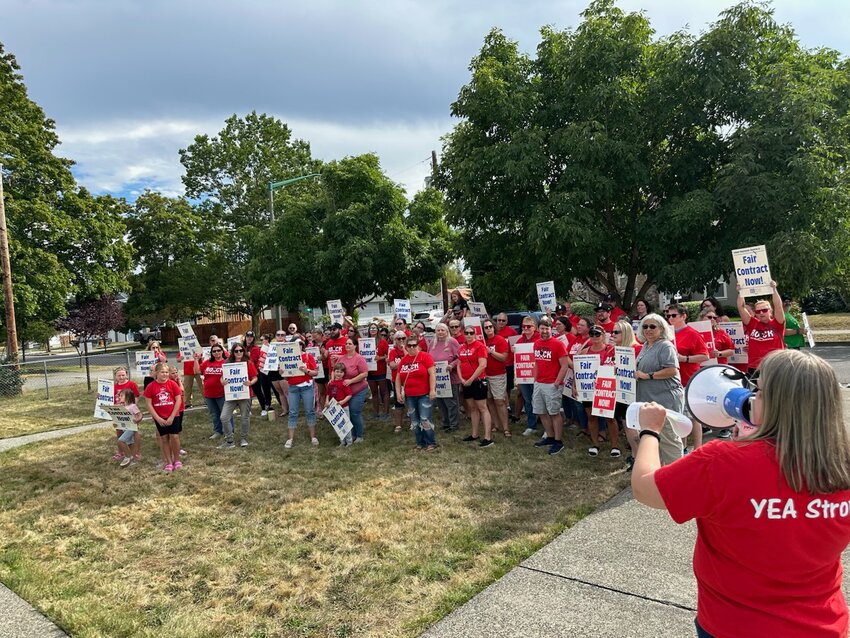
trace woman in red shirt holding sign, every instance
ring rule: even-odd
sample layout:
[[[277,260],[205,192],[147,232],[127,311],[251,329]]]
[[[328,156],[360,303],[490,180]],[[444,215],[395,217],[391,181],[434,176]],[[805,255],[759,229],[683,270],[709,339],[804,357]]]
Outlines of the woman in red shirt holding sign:
[[[464,342],[460,347],[458,353],[459,366],[458,373],[466,406],[467,414],[471,416],[472,428],[471,434],[462,440],[469,442],[479,440],[479,424],[483,419],[485,438],[478,443],[481,448],[493,446],[492,435],[491,417],[487,405],[487,391],[486,368],[488,352],[482,341],[476,339],[475,331],[470,325],[464,328]]]
[[[606,333],[600,325],[593,325],[590,329],[589,334],[590,338],[588,343],[579,351],[580,355],[597,354],[600,358],[600,365],[614,365],[614,347],[606,343]],[[588,454],[593,457],[599,456],[599,417],[592,415],[592,401],[582,401],[587,419],[591,442],[591,446],[588,450]],[[618,428],[617,423],[612,423],[611,427],[607,427],[611,444],[610,456],[616,458],[622,456],[619,449]],[[573,396],[577,398],[577,384],[574,377],[572,392]]]
[[[633,494],[638,501],[658,509],[666,509],[678,524],[696,518],[697,536],[693,565],[698,587],[696,624],[699,636],[722,638],[730,636],[800,638],[845,638],[848,634],[848,610],[842,591],[841,555],[850,540],[850,437],[843,421],[841,391],[833,368],[819,357],[787,349],[769,354],[761,364],[759,387],[751,403],[750,417],[758,429],[750,436],[734,442],[712,441],[663,468],[659,462],[659,435],[667,416],[664,407],[650,402],[640,410],[641,441],[632,477]]]
[[[784,349],[785,316],[781,296],[778,291],[776,282],[771,280],[772,296],[772,309],[770,301],[762,300],[756,302],[752,314],[747,308],[740,292],[741,284],[737,285],[738,292],[736,303],[748,341],[748,353],[749,359],[748,374],[752,377],[760,365],[761,361],[766,355],[775,350]]]
[[[405,345],[406,355],[401,359],[395,383],[396,395],[404,400],[416,439],[416,451],[436,449],[437,445],[432,418],[433,402],[436,398],[436,372],[435,363],[430,354],[421,351],[418,337],[414,335],[407,338]]]
[[[210,348],[210,359],[201,361],[202,353],[195,353],[195,374],[203,374],[203,393],[206,405],[212,421],[213,432],[209,440],[215,440],[224,435],[221,418],[221,414],[224,407],[224,388],[221,382],[222,367],[225,362],[224,355],[224,349],[221,344],[217,343]],[[233,428],[232,418],[229,427]]]

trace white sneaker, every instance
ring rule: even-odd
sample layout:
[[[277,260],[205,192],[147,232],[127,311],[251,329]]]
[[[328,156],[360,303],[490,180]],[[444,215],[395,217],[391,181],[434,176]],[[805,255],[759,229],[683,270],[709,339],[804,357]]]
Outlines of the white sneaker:
[[[124,467],[128,466],[132,461],[133,460],[131,456],[127,456],[129,457],[124,457],[119,464],[119,466],[123,468]]]
[[[247,439],[242,439],[240,445],[243,448],[248,446],[248,444],[249,444]]]
[[[262,410],[260,414],[261,417],[266,417],[268,413],[266,410]]]
[[[311,442],[312,446],[316,447],[319,445],[319,441],[318,438],[314,437],[311,440]]]
[[[522,434],[522,436],[527,437],[535,433],[537,429],[527,428],[526,428]]]
[[[287,439],[284,446],[287,449],[291,449],[293,445],[293,440],[291,439]]]
[[[353,440],[353,444],[362,443],[364,439],[362,437],[358,437]]]
[[[222,437],[222,434],[218,433],[219,432],[214,432],[209,438],[209,440],[216,440]]]

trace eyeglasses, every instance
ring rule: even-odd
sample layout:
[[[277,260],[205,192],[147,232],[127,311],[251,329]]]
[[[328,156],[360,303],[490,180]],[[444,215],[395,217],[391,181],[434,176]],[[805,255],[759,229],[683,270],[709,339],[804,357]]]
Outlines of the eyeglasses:
[[[762,308],[758,309],[755,309],[755,313],[758,314],[765,314],[770,312],[770,309],[766,308]]]
[[[718,317],[715,315],[706,315],[705,318],[711,320],[716,320]]]
[[[396,325],[404,325],[402,321],[397,321],[393,324]]]
[[[680,315],[677,313],[670,313],[664,315],[666,319],[677,317]]]
[[[534,325],[530,324],[526,324],[522,325],[522,327],[523,330],[530,329],[534,329]]]
[[[235,348],[231,351],[234,353],[243,353],[244,351],[243,349],[239,348]]]
[[[610,333],[613,335],[618,335],[622,334],[622,331],[618,330],[614,330]]]
[[[458,324],[449,324],[449,328],[460,328],[460,325]]]
[[[653,330],[658,328],[658,325],[654,324],[646,324],[643,326],[643,330]]]
[[[464,334],[467,335],[473,335],[476,333],[473,331],[464,331]]]
[[[592,337],[599,337],[603,336],[604,333],[599,331],[592,331],[588,333]]]
[[[417,343],[408,343],[406,344],[405,344],[407,348],[413,348],[418,347],[419,344]]]
[[[486,325],[482,327],[486,330],[490,329],[494,329],[496,327],[493,325]]]
[[[399,341],[403,341],[404,339],[404,337],[395,337],[394,340]]]
[[[286,333],[284,332],[278,332],[277,331],[276,336],[285,336]]]
[[[212,352],[223,352],[223,349],[219,348],[215,348],[210,351]]]
[[[507,321],[507,319],[496,319],[496,322],[501,323],[506,323]]]

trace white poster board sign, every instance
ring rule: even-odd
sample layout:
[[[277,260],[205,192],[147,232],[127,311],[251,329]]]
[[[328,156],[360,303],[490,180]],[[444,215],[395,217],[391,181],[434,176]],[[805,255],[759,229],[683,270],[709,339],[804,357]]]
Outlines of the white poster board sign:
[[[367,371],[377,371],[377,353],[376,338],[361,338],[358,343],[358,352],[367,361]]]
[[[623,404],[630,404],[636,401],[636,357],[634,349],[628,346],[615,346],[615,357],[616,365],[615,369],[616,385],[616,401]]]
[[[747,297],[766,295],[771,295],[773,291],[770,285],[771,279],[766,249],[764,245],[732,250],[733,261],[737,280],[741,287],[741,297]]]
[[[97,388],[96,401],[94,411],[94,417],[99,419],[108,420],[112,418],[107,410],[103,410],[104,406],[112,406],[114,403],[114,384],[112,380],[99,379],[97,383]]]
[[[331,323],[338,323],[343,326],[344,316],[344,312],[341,300],[328,300],[327,305],[328,313],[331,319]]]
[[[513,346],[514,358],[514,375],[516,384],[534,384],[534,370],[535,360],[533,343],[518,343]]]
[[[804,311],[802,314],[803,323],[806,334],[807,340],[810,348],[815,348],[815,341],[812,333],[807,315]]]
[[[222,365],[222,379],[224,383],[226,401],[236,401],[250,398],[250,393],[249,388],[246,384],[248,380],[248,374],[247,363],[243,362],[239,363],[227,363]]]
[[[278,347],[284,345],[279,342],[274,342],[269,344],[264,344],[261,348],[261,352],[265,354],[264,363],[262,367],[262,372],[266,374],[273,372],[277,372],[278,366],[279,351]]]
[[[616,402],[616,382],[614,366],[607,365],[599,367],[596,376],[591,415],[611,419],[614,417]],[[618,427],[615,423],[613,426]]]
[[[112,421],[113,425],[116,429],[134,431],[138,431],[138,426],[134,421],[132,415],[125,406],[113,405],[102,406],[104,411]]]
[[[475,316],[479,317],[483,319],[488,318],[487,310],[484,303],[478,302],[469,302],[468,304],[471,314]]]
[[[342,442],[351,432],[353,428],[352,424],[343,407],[340,406],[335,399],[331,399],[327,407],[323,410],[323,414],[336,432]]]
[[[139,351],[135,353],[136,364],[137,370],[142,377],[152,375],[151,369],[156,363],[156,354],[152,351]]]
[[[449,399],[453,398],[450,374],[448,367],[448,362],[444,361],[435,362],[436,388],[436,394],[437,398]]]
[[[469,328],[473,328],[475,332],[475,336],[477,340],[483,341],[484,339],[482,322],[480,317],[464,317],[463,321],[464,329]]]
[[[227,348],[228,352],[232,351],[233,347],[241,344],[243,339],[241,335],[239,335],[232,337],[227,338]]]
[[[591,354],[589,355],[575,355],[573,360],[574,364],[574,374],[577,391],[577,398],[581,401],[593,401],[597,371],[600,366],[600,356]]]
[[[536,284],[538,300],[541,310],[544,312],[554,311],[557,305],[555,292],[554,281],[550,281],[546,282],[540,282]]]
[[[315,379],[324,379],[325,375],[324,366],[320,354],[320,348],[316,346],[311,347],[306,347],[305,352],[312,355],[317,365],[317,374]]]
[[[191,345],[187,343],[187,339],[183,337],[178,337],[178,346],[179,352],[183,361],[187,361],[192,362],[194,355],[194,351]]]
[[[409,324],[412,320],[412,311],[409,299],[394,299],[394,313],[400,318],[404,318]]]
[[[733,364],[748,364],[748,354],[744,349],[747,344],[747,339],[742,322],[738,322],[719,322],[718,327],[726,331],[733,343],[735,350],[735,354],[728,358],[728,363]]]
[[[295,341],[287,343],[278,343],[278,358],[279,370],[281,377],[286,378],[290,377],[303,376],[303,372],[300,368],[302,361],[301,357],[302,353],[300,342]]]
[[[180,335],[180,337],[185,338],[192,337],[196,337],[196,336],[192,327],[187,321],[182,323],[178,323],[176,326]]]

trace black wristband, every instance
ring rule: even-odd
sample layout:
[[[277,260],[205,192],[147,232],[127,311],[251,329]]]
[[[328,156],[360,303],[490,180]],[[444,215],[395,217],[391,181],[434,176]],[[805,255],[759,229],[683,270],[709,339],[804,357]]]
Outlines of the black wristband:
[[[659,433],[656,432],[651,430],[641,430],[639,434],[639,439],[643,438],[644,435],[653,437],[659,441],[660,444],[660,437]]]

